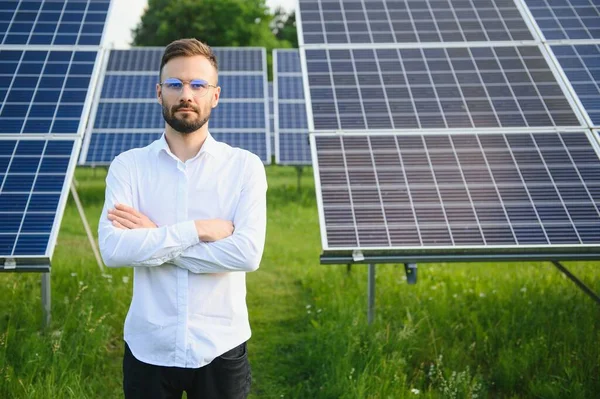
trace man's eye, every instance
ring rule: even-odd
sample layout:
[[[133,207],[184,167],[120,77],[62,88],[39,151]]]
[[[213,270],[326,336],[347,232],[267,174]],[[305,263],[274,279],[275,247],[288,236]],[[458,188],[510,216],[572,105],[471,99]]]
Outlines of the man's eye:
[[[167,88],[174,89],[181,89],[182,87],[182,83],[174,83],[170,82],[172,83],[167,83]]]
[[[207,84],[204,82],[191,82],[190,85],[192,89],[197,90],[203,89],[207,87]]]

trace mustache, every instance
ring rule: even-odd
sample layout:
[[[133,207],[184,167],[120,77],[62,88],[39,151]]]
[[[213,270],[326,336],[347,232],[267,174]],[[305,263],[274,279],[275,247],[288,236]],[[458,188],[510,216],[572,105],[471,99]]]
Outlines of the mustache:
[[[195,105],[191,104],[179,104],[172,107],[171,110],[173,113],[179,110],[180,109],[192,109],[194,112],[199,113],[199,111],[197,107]]]

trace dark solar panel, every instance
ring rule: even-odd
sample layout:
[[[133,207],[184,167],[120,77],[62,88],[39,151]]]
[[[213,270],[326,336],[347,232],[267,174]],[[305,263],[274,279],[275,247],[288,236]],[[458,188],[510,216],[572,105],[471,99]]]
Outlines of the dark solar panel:
[[[109,7],[110,0],[47,0],[43,1],[21,0],[2,0],[0,4],[0,45],[99,45],[101,40]]]
[[[156,91],[162,48],[140,48],[128,50],[112,50],[109,58],[103,82],[101,95],[94,111],[94,121],[92,133],[86,138],[80,162],[90,164],[108,164],[118,154],[129,149],[146,145],[158,138],[164,129],[164,121],[161,108],[156,99]],[[267,145],[268,113],[266,95],[266,70],[264,48],[239,49],[214,48],[219,64],[219,84],[222,90],[218,107],[212,110],[209,132],[217,139],[221,139],[233,146],[244,148],[258,155],[267,164],[270,160]]]
[[[276,124],[277,148],[276,157],[277,163],[295,165],[311,165],[310,147],[308,140],[308,125],[306,113],[306,107],[299,52],[298,50],[274,50],[275,79],[277,88],[277,93],[275,105],[277,109]]]
[[[97,55],[97,51],[28,50],[24,51],[0,49],[0,134],[78,134],[90,87],[90,83]]]
[[[17,256],[51,256],[53,241],[58,233],[59,221],[57,217],[57,211],[62,196],[63,204],[70,186],[65,181],[77,139],[56,140],[28,139],[8,140],[0,137],[0,259]]]
[[[465,128],[553,127],[582,125],[538,46],[505,47],[471,47],[383,49],[305,49],[306,63],[315,131],[332,130]]]
[[[600,47],[597,43],[588,45],[563,45],[551,46],[552,50],[559,62],[570,84],[577,95],[581,104],[588,115],[590,120],[590,124],[594,126],[600,126]]]
[[[597,0],[525,0],[525,2],[546,40],[583,39],[600,39],[600,2]]]
[[[467,255],[469,249],[484,249],[489,253],[498,253],[503,249],[517,249],[536,248],[541,252],[552,247],[600,246],[600,159],[589,132],[551,132],[529,133],[516,133],[336,135],[313,135],[311,139],[318,166],[316,172],[324,247],[325,251],[362,249],[367,251],[392,249],[397,253],[417,254],[419,249],[426,249],[428,254],[436,253]]]
[[[442,42],[505,41],[518,41],[534,39],[520,11],[512,0],[373,0],[369,1],[355,0],[299,0],[299,11],[304,45],[321,44],[415,43]]]

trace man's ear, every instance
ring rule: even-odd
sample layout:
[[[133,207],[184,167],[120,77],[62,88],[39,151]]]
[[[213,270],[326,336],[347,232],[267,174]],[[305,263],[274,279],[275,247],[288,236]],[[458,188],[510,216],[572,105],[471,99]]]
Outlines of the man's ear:
[[[221,91],[221,87],[219,86],[217,86],[214,91],[214,94],[212,100],[212,108],[215,108],[218,104],[220,96]]]
[[[162,88],[160,84],[156,84],[156,94],[158,102],[158,103],[162,105]]]

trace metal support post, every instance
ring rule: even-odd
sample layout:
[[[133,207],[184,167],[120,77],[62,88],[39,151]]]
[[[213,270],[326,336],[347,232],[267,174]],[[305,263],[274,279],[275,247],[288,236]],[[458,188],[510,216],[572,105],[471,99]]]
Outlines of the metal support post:
[[[301,179],[303,172],[303,166],[296,166],[297,176],[297,192],[300,193],[301,191]]]
[[[375,264],[369,264],[368,267],[368,315],[367,313],[368,319],[368,324],[372,324],[374,319],[375,307]]]
[[[417,280],[417,264],[415,263],[405,263],[404,265],[408,284],[416,284]]]
[[[104,272],[104,264],[102,260],[98,249],[96,245],[96,242],[88,222],[81,202],[76,189],[76,182],[73,177],[73,181],[71,185],[70,189],[84,227],[89,242],[96,260],[98,266],[101,271]]]
[[[41,274],[41,294],[43,314],[43,319],[42,323],[44,329],[50,325],[51,317],[51,291],[50,276],[50,272],[45,272]]]
[[[586,285],[561,264],[560,262],[556,261],[551,262],[563,273],[570,279],[585,293],[589,296],[596,302],[600,305],[600,297],[590,288]]]

